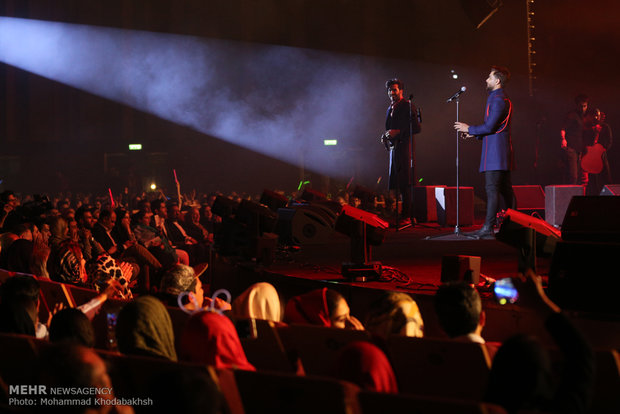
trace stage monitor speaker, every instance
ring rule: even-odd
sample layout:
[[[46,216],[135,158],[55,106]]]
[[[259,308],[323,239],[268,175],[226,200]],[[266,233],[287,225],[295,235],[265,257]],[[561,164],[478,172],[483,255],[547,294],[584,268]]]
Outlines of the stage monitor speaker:
[[[335,230],[350,237],[351,241],[351,262],[354,264],[367,264],[371,259],[371,246],[377,246],[383,243],[386,231],[390,224],[381,219],[377,215],[346,205],[344,205],[335,225]]]
[[[260,204],[266,205],[269,209],[275,212],[280,208],[286,207],[289,201],[287,197],[274,191],[269,190],[265,189],[262,194],[260,200]]]
[[[296,208],[283,208],[278,210],[278,220],[276,232],[284,243],[305,244],[326,244],[332,236],[335,220],[321,208],[310,205],[303,205]]]
[[[324,201],[328,200],[325,194],[311,188],[306,187],[300,197],[300,199],[308,202],[317,201]]]
[[[452,226],[456,225],[456,187],[435,187],[435,195],[437,210],[438,223],[443,226]],[[473,187],[459,187],[459,226],[466,226],[473,225],[474,221],[474,191]]]
[[[524,272],[528,269],[536,270],[536,257],[549,257],[553,254],[556,244],[561,238],[560,232],[543,220],[534,217],[508,208],[505,214],[500,230],[496,236],[497,240],[516,248],[518,253],[518,268],[520,272]]]
[[[549,272],[548,296],[563,309],[591,312],[620,314],[620,302],[617,295],[620,290],[620,269],[617,262],[620,255],[620,244],[616,243],[568,242],[562,241],[557,244]]]
[[[264,233],[272,233],[275,229],[277,218],[277,214],[266,206],[250,200],[242,200],[239,205],[236,212],[235,219],[239,222],[247,226],[248,231],[253,235],[258,236]]]
[[[535,213],[544,219],[545,209],[545,193],[540,185],[518,185],[513,187],[516,203],[517,211],[527,214],[531,214]]]
[[[438,222],[437,203],[435,197],[435,188],[446,188],[446,186],[414,186],[414,211],[415,217],[418,222]]]
[[[479,283],[481,261],[481,257],[477,256],[453,255],[447,255],[442,257],[441,280],[442,283],[453,281],[464,281],[475,285]]]
[[[605,185],[601,191],[600,195],[605,196],[616,196],[620,195],[620,184],[607,184],[609,185]]]
[[[580,185],[550,185],[545,187],[545,220],[550,224],[554,226],[560,226],[563,221],[565,213],[570,201],[573,196],[581,196],[585,195],[585,187]]]
[[[573,197],[567,209],[562,226],[562,239],[568,241],[578,241],[607,242],[620,243],[620,198],[616,197],[594,196],[581,196],[577,197]]]
[[[503,4],[502,0],[461,0],[462,7],[469,19],[474,25],[478,29],[489,19],[496,13]]]

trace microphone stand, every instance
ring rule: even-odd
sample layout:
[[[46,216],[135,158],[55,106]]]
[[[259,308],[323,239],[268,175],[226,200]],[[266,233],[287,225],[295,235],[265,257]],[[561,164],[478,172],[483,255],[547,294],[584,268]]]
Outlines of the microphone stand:
[[[465,235],[460,232],[460,197],[459,168],[459,154],[460,132],[456,130],[456,224],[453,233],[440,236],[427,236],[425,240],[471,240],[471,238]],[[459,93],[449,101],[456,101],[456,122],[459,122]],[[447,209],[447,201],[446,203],[446,211]]]

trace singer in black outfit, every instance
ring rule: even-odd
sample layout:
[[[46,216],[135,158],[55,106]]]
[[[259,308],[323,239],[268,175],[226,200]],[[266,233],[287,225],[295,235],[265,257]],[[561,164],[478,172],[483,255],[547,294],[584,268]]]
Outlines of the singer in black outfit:
[[[387,110],[385,127],[385,131],[381,140],[390,151],[389,183],[388,190],[398,190],[403,200],[402,216],[404,220],[400,224],[406,224],[409,219],[413,225],[413,204],[411,186],[415,184],[414,172],[415,158],[415,148],[413,136],[422,130],[417,116],[417,110],[411,102],[403,97],[404,85],[400,79],[391,79],[386,82],[387,93],[391,103]]]

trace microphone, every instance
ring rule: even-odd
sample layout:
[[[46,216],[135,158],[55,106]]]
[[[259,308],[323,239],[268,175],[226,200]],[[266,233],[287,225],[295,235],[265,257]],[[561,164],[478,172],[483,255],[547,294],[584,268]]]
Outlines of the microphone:
[[[458,91],[449,98],[446,102],[448,103],[456,99],[463,93],[466,91],[466,87],[464,86],[462,86],[459,91]]]

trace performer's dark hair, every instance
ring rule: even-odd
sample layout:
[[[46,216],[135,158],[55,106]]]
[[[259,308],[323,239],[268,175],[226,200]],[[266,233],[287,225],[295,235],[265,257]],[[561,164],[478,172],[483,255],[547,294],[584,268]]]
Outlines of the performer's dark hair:
[[[404,84],[401,80],[397,78],[394,78],[387,81],[386,82],[386,90],[389,90],[392,85],[398,85],[398,86],[401,91],[404,90]]]
[[[579,105],[583,103],[588,103],[589,101],[589,97],[586,95],[582,93],[580,94],[578,94],[575,98],[575,104],[578,105]]]
[[[495,74],[495,77],[499,79],[502,86],[502,87],[509,82],[511,76],[510,72],[508,68],[503,66],[492,66],[492,72],[496,73]]]

